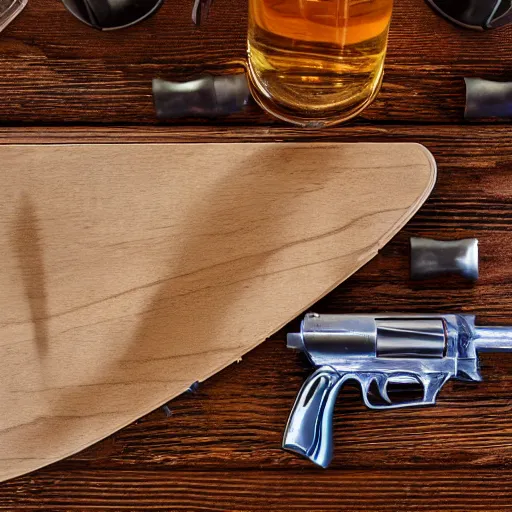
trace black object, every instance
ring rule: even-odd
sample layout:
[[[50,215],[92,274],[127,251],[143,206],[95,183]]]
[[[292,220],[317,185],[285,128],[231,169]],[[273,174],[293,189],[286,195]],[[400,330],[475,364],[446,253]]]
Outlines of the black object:
[[[156,12],[164,0],[62,0],[65,7],[79,20],[92,27],[101,30],[113,30],[128,27],[147,18]]]
[[[467,279],[472,280],[477,280],[479,275],[478,240],[474,238],[449,241],[443,241],[425,238],[413,237],[410,240],[411,258],[411,280],[423,279],[435,277],[447,274],[458,274]]]
[[[153,96],[158,119],[165,119],[185,117],[201,117],[212,118],[230,114],[241,110],[248,104],[250,93],[245,74],[219,76],[205,75],[195,80],[184,82],[170,82],[160,79],[153,79]]]
[[[480,30],[490,29],[505,25],[512,22],[512,0],[426,0],[429,5],[450,21],[465,28]]]
[[[464,114],[465,118],[498,117],[512,118],[512,82],[498,82],[476,78],[465,78],[466,88],[466,106]]]

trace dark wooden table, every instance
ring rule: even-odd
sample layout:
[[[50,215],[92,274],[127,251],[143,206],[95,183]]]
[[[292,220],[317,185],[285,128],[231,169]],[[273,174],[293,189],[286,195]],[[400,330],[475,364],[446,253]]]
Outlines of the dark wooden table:
[[[274,121],[253,105],[244,112],[216,122],[184,121],[164,125],[156,123],[151,98],[151,78],[181,79],[204,71],[220,72],[244,58],[247,0],[217,0],[207,24],[199,30],[190,23],[192,0],[168,0],[155,17],[130,29],[109,33],[96,33],[71,17],[58,0],[29,0],[29,6],[0,37],[0,143],[64,142],[329,140],[334,141],[416,141],[425,144],[438,160],[439,178],[431,198],[400,234],[369,264],[314,307],[318,312],[418,311],[475,312],[483,324],[512,323],[512,134],[509,124],[495,121],[466,123],[463,119],[464,75],[512,80],[512,27],[484,34],[457,29],[434,15],[422,0],[397,0],[390,38],[384,86],[378,99],[358,120],[346,126],[320,131],[304,131]],[[132,510],[413,511],[503,511],[512,509],[512,355],[486,355],[481,363],[486,381],[476,386],[450,382],[442,392],[435,408],[372,413],[364,408],[356,389],[344,391],[335,414],[335,460],[327,472],[280,450],[282,431],[297,391],[310,370],[299,357],[286,350],[283,330],[242,360],[201,385],[197,392],[170,401],[171,418],[160,409],[87,450],[57,464],[0,485],[0,509]],[[413,284],[408,279],[408,240],[411,234],[444,238],[479,237],[481,256],[481,278],[474,287],[455,279]]]

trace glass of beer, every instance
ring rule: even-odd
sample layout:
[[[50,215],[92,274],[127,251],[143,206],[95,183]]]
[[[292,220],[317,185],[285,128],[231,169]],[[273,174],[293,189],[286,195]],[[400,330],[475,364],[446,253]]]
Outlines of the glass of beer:
[[[305,127],[324,127],[345,121],[355,116],[368,106],[377,95],[382,81],[384,61],[393,0],[249,0],[248,59],[251,91],[256,101],[266,110],[278,118]]]

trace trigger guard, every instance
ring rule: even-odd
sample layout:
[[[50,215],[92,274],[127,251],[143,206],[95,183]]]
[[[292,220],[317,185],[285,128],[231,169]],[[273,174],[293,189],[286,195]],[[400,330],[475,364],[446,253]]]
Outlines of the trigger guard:
[[[402,372],[398,372],[394,375],[389,375],[384,373],[359,375],[357,380],[361,383],[363,401],[368,408],[373,410],[394,409],[425,405],[427,405],[433,402],[427,400],[427,396],[428,383],[424,381],[421,377],[411,373]],[[395,404],[390,399],[387,391],[387,387],[390,382],[396,384],[418,384],[422,386],[424,394],[423,399],[409,402],[403,402]],[[372,403],[369,399],[369,388],[372,382],[376,382],[381,398],[385,400],[388,404],[378,404]]]
[[[387,389],[388,383],[390,382],[386,377],[386,376],[381,374],[376,376],[374,380],[377,384],[378,389],[381,396],[388,404],[392,404],[392,402],[390,398],[389,397]]]

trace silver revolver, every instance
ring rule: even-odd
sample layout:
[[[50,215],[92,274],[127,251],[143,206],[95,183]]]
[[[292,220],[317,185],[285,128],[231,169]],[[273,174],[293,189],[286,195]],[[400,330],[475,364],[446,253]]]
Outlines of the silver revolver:
[[[507,327],[476,327],[474,315],[458,314],[413,314],[341,315],[308,313],[302,322],[300,332],[287,334],[287,347],[304,352],[316,369],[303,385],[296,399],[284,433],[283,448],[306,457],[319,466],[326,468],[333,457],[332,416],[337,394],[347,380],[359,382],[365,406],[372,409],[387,409],[434,404],[439,390],[451,378],[469,381],[481,381],[478,362],[478,352],[501,352],[512,351],[512,329]],[[389,398],[388,384],[397,384],[406,388],[411,385],[421,386],[422,390],[417,399],[395,403]],[[371,386],[380,397],[380,403],[372,399]]]

